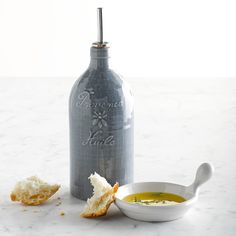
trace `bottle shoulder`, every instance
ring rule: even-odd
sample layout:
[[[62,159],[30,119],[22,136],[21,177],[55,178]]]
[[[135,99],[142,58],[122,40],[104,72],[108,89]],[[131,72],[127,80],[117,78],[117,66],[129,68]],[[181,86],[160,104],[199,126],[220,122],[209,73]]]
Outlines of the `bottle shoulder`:
[[[72,88],[71,93],[71,94],[81,92],[85,90],[95,90],[99,92],[104,92],[110,90],[119,90],[121,93],[124,89],[126,92],[126,90],[130,91],[130,87],[126,81],[125,81],[121,75],[111,69],[107,70],[95,70],[87,69],[75,82]]]

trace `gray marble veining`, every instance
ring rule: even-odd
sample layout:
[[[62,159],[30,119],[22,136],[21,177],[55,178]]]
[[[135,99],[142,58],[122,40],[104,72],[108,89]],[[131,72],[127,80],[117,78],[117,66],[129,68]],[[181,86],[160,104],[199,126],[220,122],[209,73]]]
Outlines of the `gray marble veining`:
[[[76,78],[0,78],[0,235],[28,236],[49,235],[92,235],[101,233],[103,235],[144,235],[156,236],[175,235],[179,236],[186,235],[213,235],[218,236],[222,235],[233,236],[236,231],[236,164],[235,160],[236,150],[236,79],[176,79],[132,78],[128,80],[134,92],[135,100],[135,181],[168,181],[188,185],[193,181],[195,170],[201,162],[210,161],[215,167],[215,173],[212,179],[202,187],[197,205],[182,219],[166,223],[149,223],[134,221],[122,215],[115,206],[111,207],[107,216],[91,220],[80,218],[79,214],[85,203],[70,196],[69,189],[69,142],[68,119],[68,100],[71,87]],[[62,188],[47,204],[37,207],[26,207],[10,201],[9,194],[16,181],[25,177],[36,174],[47,181],[60,183]],[[56,206],[58,201],[57,197],[61,197],[62,205]],[[65,216],[60,216],[61,211],[65,212]]]

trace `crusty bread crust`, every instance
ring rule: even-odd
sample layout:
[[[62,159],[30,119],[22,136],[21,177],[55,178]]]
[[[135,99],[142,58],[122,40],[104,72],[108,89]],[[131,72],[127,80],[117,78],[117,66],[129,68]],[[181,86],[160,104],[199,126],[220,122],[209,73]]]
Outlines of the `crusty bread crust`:
[[[119,185],[117,182],[112,188],[112,189],[103,194],[101,197],[96,200],[96,203],[98,210],[94,212],[83,212],[79,215],[86,218],[94,218],[106,215],[109,208],[112,203],[114,202],[115,198],[115,194],[117,191],[119,187]],[[99,209],[99,205],[103,203],[108,197],[109,199],[107,203],[103,208]]]
[[[54,184],[56,185],[51,185],[47,184],[36,177],[33,177],[35,180],[40,181],[43,185],[37,190],[33,193],[31,192],[27,189],[15,188],[10,195],[11,200],[14,201],[18,201],[22,203],[22,204],[35,206],[43,203],[46,201],[53,195],[57,192],[60,187],[60,185]]]

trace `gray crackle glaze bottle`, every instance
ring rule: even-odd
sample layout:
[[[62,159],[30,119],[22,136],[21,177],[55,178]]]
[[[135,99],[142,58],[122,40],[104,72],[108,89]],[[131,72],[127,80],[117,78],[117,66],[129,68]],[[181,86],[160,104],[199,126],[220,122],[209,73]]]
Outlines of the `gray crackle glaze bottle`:
[[[99,7],[99,41],[92,46],[90,50],[91,59],[89,67],[85,72],[75,83],[71,92],[69,104],[70,140],[70,180],[71,194],[80,199],[85,200],[92,195],[92,188],[88,178],[90,174],[96,172],[107,179],[108,182],[113,185],[116,181],[121,185],[129,183],[133,181],[133,120],[134,113],[133,108],[133,97],[127,84],[122,80],[120,76],[110,69],[108,58],[108,45],[102,41],[101,9]]]

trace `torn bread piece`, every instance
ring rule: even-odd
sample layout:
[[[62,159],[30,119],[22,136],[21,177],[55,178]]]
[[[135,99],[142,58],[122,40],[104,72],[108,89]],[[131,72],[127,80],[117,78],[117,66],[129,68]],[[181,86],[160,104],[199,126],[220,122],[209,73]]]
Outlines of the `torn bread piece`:
[[[89,218],[93,218],[101,216],[106,215],[107,212],[110,205],[114,202],[115,198],[115,194],[118,190],[119,184],[117,183],[112,187],[106,180],[106,179],[95,172],[95,173],[90,175],[89,179],[93,187],[93,196],[87,200],[87,204],[84,209],[82,213],[80,214],[82,217]]]
[[[34,205],[34,206],[42,204],[44,202],[49,199],[52,195],[56,193],[60,187],[60,185],[54,184],[56,185],[51,185],[43,181],[36,176],[31,176],[24,180],[20,181],[16,184],[14,189],[11,194],[10,197],[12,201],[18,201],[26,205]]]

